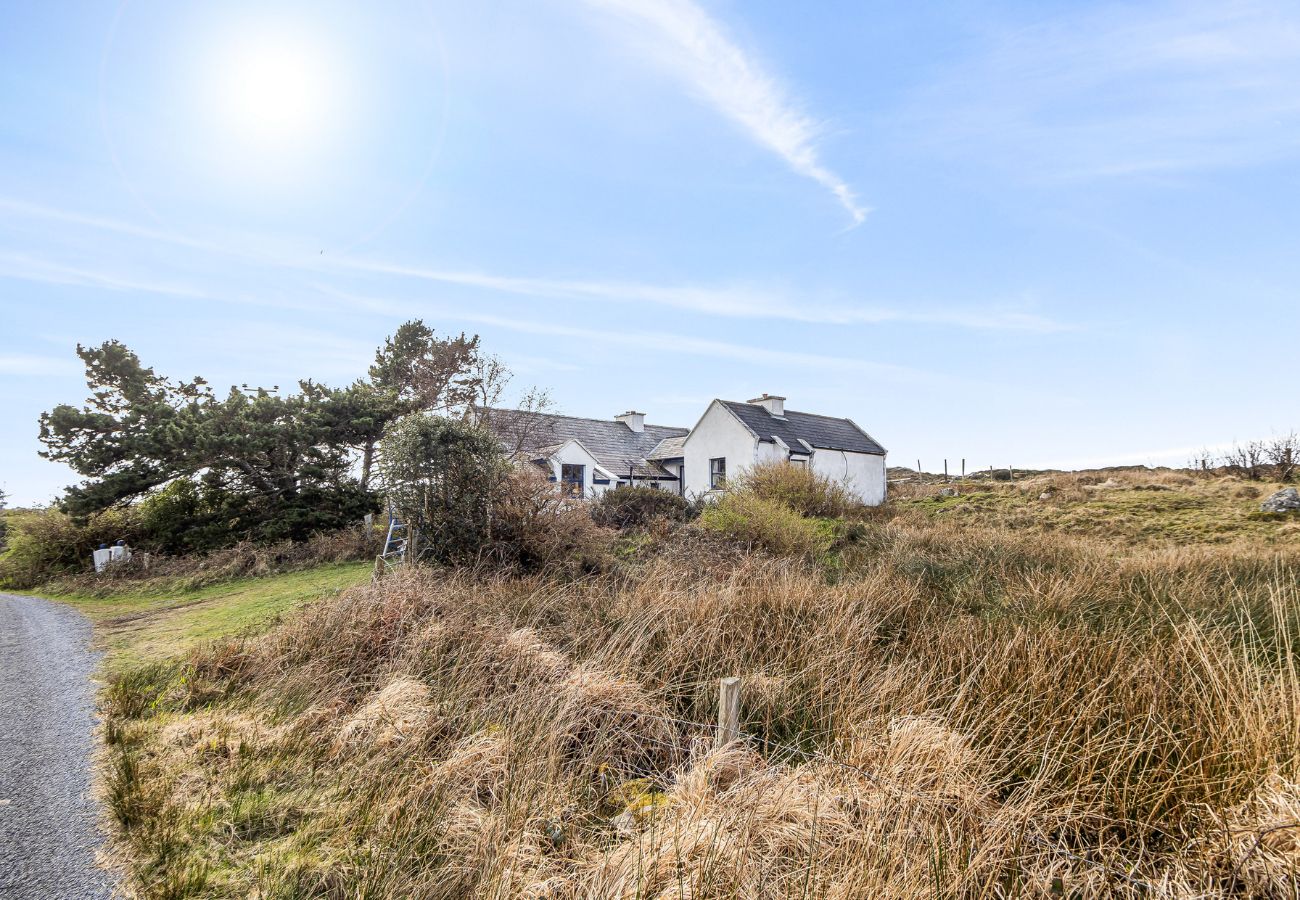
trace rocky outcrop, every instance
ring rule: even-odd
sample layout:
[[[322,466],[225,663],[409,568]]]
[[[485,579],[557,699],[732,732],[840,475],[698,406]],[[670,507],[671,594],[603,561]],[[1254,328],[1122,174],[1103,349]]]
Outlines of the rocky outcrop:
[[[1271,495],[1259,505],[1262,512],[1300,512],[1300,495],[1295,487],[1291,487],[1279,491]]]

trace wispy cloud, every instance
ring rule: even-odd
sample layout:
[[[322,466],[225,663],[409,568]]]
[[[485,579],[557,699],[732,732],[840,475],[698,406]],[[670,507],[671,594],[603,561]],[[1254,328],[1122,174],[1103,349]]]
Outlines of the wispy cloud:
[[[753,57],[730,39],[723,26],[692,0],[585,0],[589,5],[623,16],[639,29],[638,36],[644,38],[646,27],[657,38],[650,44],[658,62],[699,96],[746,131],[752,139],[781,157],[794,172],[813,180],[831,192],[858,225],[870,210],[861,204],[847,182],[823,163],[816,144],[822,127],[793,100],[788,90]]]
[[[1023,309],[1024,304],[963,308],[845,304],[749,284],[658,284],[622,279],[593,279],[506,275],[470,270],[438,268],[347,256],[251,259],[235,253],[242,264],[282,270],[391,276],[524,297],[555,298],[646,307],[662,307],[722,318],[772,320],[831,325],[911,324],[993,331],[1054,333],[1077,330],[1077,326]],[[205,289],[188,284],[117,274],[111,265],[72,264],[18,253],[0,254],[0,276],[46,283],[292,309],[311,309],[311,300],[264,290],[252,296],[239,291]],[[100,216],[33,205],[0,197],[0,209],[25,217],[35,217],[218,255],[222,249],[174,234]]]
[[[350,270],[403,277],[531,297],[564,298],[672,308],[712,316],[753,319],[775,319],[816,324],[850,325],[857,324],[912,323],[990,330],[1026,331],[1042,333],[1074,330],[1074,326],[1021,310],[995,308],[966,310],[941,309],[925,310],[823,303],[806,297],[797,298],[755,286],[659,285],[620,280],[593,280],[506,276],[470,271],[445,270],[337,256],[325,264]]]
[[[84,287],[120,292],[147,293],[194,299],[208,299],[209,295],[198,289],[182,284],[143,280],[79,266],[75,266],[21,254],[0,254],[0,277],[50,284]]]
[[[963,160],[979,159],[1038,178],[1096,178],[1167,173],[1268,162],[1300,155],[1300,103],[1295,86],[1300,80],[1300,9],[1294,3],[1264,1],[1247,3],[1166,3],[1089,7],[1032,23],[997,26],[981,19],[981,48],[911,98],[905,121],[918,132],[914,136]]]
[[[791,367],[802,369],[872,375],[889,382],[952,388],[959,384],[953,379],[934,372],[858,358],[781,350],[679,334],[638,329],[624,330],[593,329],[470,311],[462,307],[435,306],[423,302],[356,294],[323,287],[321,292],[354,308],[364,308],[379,313],[405,316],[436,315],[440,319],[546,337],[577,339],[596,345],[624,346],[672,354],[731,360],[751,364]],[[973,383],[963,380],[960,385],[968,390]]]
[[[33,203],[10,197],[0,197],[0,211],[19,216],[90,228],[148,240],[152,242],[160,242],[202,250],[218,250],[217,246],[170,231],[166,231],[106,217]]]

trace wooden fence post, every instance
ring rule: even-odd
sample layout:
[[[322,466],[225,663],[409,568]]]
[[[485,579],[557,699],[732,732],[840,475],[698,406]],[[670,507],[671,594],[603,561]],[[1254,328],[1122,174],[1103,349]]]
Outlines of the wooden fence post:
[[[719,749],[739,738],[739,725],[741,690],[741,679],[736,676],[720,679],[718,719],[718,727],[715,738],[715,749]]]

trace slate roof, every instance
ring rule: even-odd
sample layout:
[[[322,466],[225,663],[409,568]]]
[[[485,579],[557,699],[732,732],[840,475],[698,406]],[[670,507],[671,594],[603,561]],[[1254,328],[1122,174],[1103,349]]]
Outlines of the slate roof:
[[[646,458],[650,460],[661,460],[682,458],[684,454],[684,444],[686,440],[686,436],[664,438],[651,452]]]
[[[669,438],[685,438],[689,429],[645,424],[643,433],[634,432],[620,421],[584,418],[513,410],[494,410],[488,421],[495,428],[494,422],[500,422],[504,441],[522,433],[524,437],[522,449],[547,456],[568,440],[578,440],[608,471],[625,478],[631,469],[637,476],[676,479],[673,475],[656,464],[647,467],[644,462],[656,447]]]
[[[849,419],[832,417],[786,409],[783,420],[773,416],[763,407],[756,404],[732,401],[720,401],[764,441],[772,442],[777,436],[796,452],[804,450],[801,440],[817,449],[828,449],[882,455],[886,452],[883,447]]]

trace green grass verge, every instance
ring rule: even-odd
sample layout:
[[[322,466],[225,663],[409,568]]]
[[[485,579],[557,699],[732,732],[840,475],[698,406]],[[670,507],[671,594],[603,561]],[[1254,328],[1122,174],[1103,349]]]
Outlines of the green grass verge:
[[[201,643],[243,631],[270,625],[283,613],[300,604],[367,582],[373,568],[369,562],[333,563],[283,574],[235,580],[194,589],[162,590],[157,587],[105,597],[59,595],[52,598],[78,608],[94,622],[97,646],[105,652],[103,667],[105,674],[111,675],[190,650]]]

